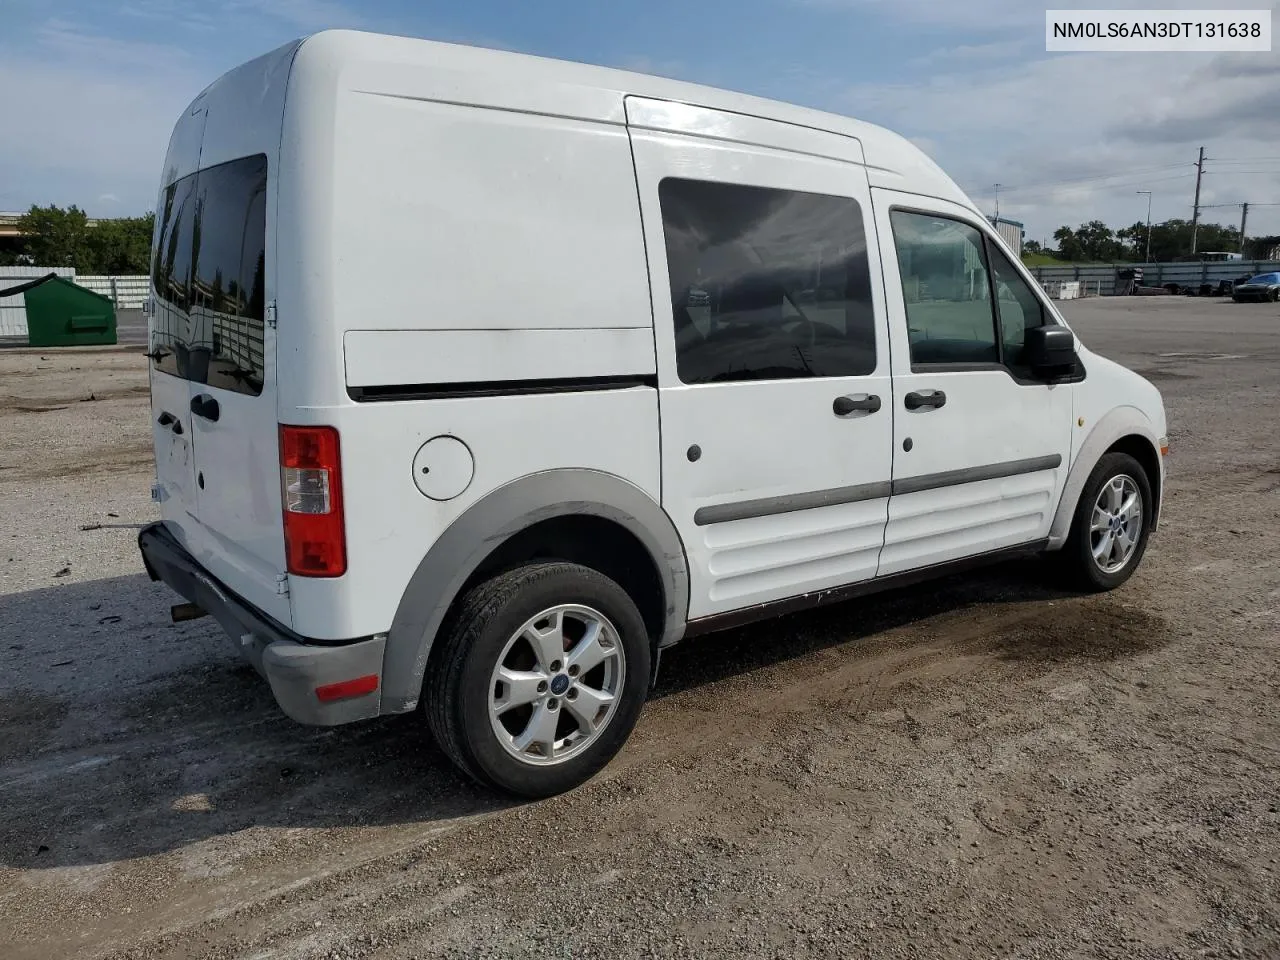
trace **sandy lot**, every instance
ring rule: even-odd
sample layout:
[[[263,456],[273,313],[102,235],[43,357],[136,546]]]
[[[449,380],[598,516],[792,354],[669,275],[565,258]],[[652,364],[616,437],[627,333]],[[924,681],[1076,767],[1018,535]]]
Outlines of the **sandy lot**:
[[[664,657],[664,677],[629,746],[599,778],[571,795],[523,806],[470,786],[443,761],[418,716],[325,731],[293,725],[209,621],[169,624],[170,592],[146,580],[133,540],[152,515],[145,359],[130,351],[0,352],[0,951],[7,960],[79,958],[742,957],[1280,957],[1280,434],[1280,311],[1273,305],[1134,298],[1063,305],[1092,347],[1142,371],[1165,391],[1174,449],[1164,523],[1137,577],[1114,594],[1088,598],[1056,591],[1032,562],[694,641]]]

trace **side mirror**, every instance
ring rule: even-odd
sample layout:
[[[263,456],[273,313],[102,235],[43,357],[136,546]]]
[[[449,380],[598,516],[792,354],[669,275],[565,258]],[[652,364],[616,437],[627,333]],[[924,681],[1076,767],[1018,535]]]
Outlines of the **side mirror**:
[[[1053,376],[1060,376],[1069,372],[1077,363],[1076,341],[1072,331],[1063,325],[1049,324],[1027,329],[1025,333],[1024,350],[1024,360],[1035,372]]]

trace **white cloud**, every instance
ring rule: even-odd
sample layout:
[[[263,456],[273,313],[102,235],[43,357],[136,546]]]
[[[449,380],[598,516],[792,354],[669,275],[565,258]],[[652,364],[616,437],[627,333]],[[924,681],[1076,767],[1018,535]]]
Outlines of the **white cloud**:
[[[1192,164],[1202,144],[1214,158],[1280,156],[1280,52],[1254,55],[1070,54],[989,65],[969,62],[952,64],[905,84],[858,84],[844,93],[843,111],[891,127],[921,143],[989,212],[993,205],[993,183],[1001,182],[1001,214],[1027,221],[1030,236],[1050,235],[1056,226],[1098,218],[1118,227],[1145,217],[1145,198],[1134,195],[1139,188],[1155,191],[1154,217],[1189,216],[1194,182]],[[1280,201],[1280,165],[1208,165],[1202,192],[1203,203]],[[1250,233],[1280,233],[1280,207],[1259,207],[1250,211]],[[1238,207],[1207,212],[1208,219],[1238,223]]]
[[[1095,0],[1058,0],[1042,6],[1019,0],[970,0],[964,3],[940,3],[935,0],[789,0],[796,5],[881,21],[881,27],[920,37],[920,54],[895,72],[896,82],[867,81],[848,88],[839,97],[822,96],[833,108],[892,128],[907,136],[947,169],[989,213],[994,205],[994,183],[1001,182],[1000,213],[1026,220],[1030,237],[1050,234],[1057,225],[1097,218],[1119,226],[1146,217],[1146,198],[1135,194],[1136,189],[1154,190],[1153,215],[1158,219],[1190,215],[1197,149],[1204,144],[1210,157],[1280,157],[1280,46],[1271,54],[1046,54],[1043,45],[1045,9],[1106,7]],[[1203,182],[1202,203],[1280,201],[1280,163],[1210,164]],[[1280,233],[1280,206],[1250,208],[1250,233]],[[1238,0],[1161,0],[1160,8],[1235,8]],[[1239,208],[1208,209],[1209,220],[1238,223]]]

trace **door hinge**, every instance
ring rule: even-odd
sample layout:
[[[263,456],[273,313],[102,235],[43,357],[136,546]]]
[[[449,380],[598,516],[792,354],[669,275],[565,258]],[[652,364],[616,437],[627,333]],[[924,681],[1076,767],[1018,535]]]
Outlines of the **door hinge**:
[[[167,493],[163,485],[156,483],[151,486],[151,500],[155,503],[163,503],[167,498]]]
[[[276,580],[276,595],[281,596],[285,596],[289,595],[289,583],[287,574],[278,574]]]
[[[272,299],[265,304],[265,317],[267,325],[274,330],[277,325],[276,300]]]

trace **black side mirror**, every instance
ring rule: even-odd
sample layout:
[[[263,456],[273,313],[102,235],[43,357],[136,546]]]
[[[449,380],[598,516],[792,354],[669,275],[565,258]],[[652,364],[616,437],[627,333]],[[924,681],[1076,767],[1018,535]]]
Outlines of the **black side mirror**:
[[[1049,376],[1063,376],[1070,372],[1077,363],[1076,341],[1072,331],[1065,326],[1056,324],[1038,326],[1025,330],[1024,360],[1035,372]]]

